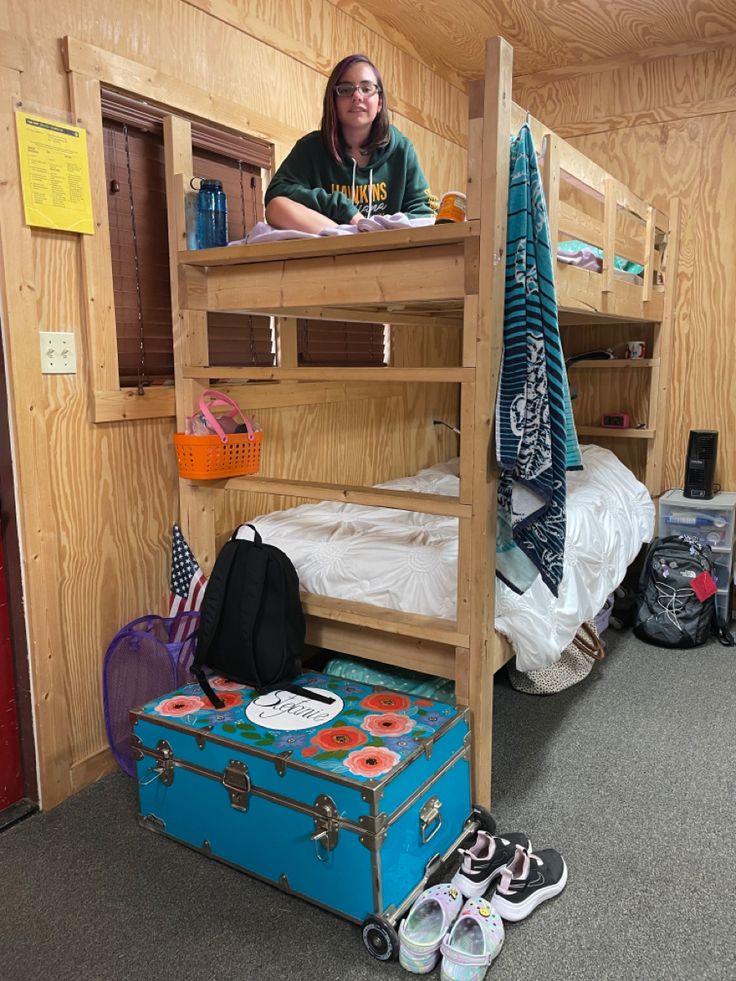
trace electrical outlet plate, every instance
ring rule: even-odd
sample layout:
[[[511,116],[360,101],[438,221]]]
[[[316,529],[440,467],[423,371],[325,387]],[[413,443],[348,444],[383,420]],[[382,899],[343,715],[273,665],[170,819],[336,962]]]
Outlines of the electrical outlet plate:
[[[52,332],[40,331],[41,370],[43,374],[76,374],[76,351],[74,333],[57,331]]]

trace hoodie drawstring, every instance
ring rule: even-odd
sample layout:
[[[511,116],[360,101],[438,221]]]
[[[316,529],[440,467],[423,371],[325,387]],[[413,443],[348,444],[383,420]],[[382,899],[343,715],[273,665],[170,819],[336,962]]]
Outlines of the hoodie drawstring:
[[[351,193],[351,199],[355,205],[356,202],[356,174],[357,164],[355,159],[351,158],[353,161],[352,182]],[[369,170],[369,205],[367,218],[370,218],[372,213],[372,178],[373,170],[372,166]]]

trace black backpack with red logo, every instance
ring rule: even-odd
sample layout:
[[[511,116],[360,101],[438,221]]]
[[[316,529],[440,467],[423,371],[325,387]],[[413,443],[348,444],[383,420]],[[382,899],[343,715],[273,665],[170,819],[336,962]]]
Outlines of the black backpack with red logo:
[[[711,548],[693,536],[680,535],[654,539],[648,549],[639,581],[639,593],[633,629],[638,638],[653,645],[672,648],[690,648],[702,645],[713,635],[725,646],[733,646],[734,640],[725,623],[717,617],[715,601],[714,563]],[[704,595],[711,588],[713,592],[701,599],[698,594]],[[704,592],[698,587],[705,585]]]

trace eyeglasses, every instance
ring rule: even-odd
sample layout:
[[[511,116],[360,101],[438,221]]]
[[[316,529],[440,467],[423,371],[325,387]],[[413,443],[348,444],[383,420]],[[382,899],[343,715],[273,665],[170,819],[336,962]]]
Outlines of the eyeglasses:
[[[346,82],[335,85],[334,90],[335,94],[339,97],[352,97],[355,92],[359,91],[362,96],[369,97],[380,91],[380,87],[374,83],[365,81],[356,85]]]

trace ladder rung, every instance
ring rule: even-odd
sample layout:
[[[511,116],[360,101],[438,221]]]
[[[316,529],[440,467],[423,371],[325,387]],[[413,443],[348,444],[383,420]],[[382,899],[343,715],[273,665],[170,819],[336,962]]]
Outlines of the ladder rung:
[[[404,510],[429,514],[471,518],[471,505],[461,504],[457,497],[401,491],[389,489],[287,480],[254,476],[231,477],[225,485],[226,489],[302,498],[310,500],[327,501]]]

